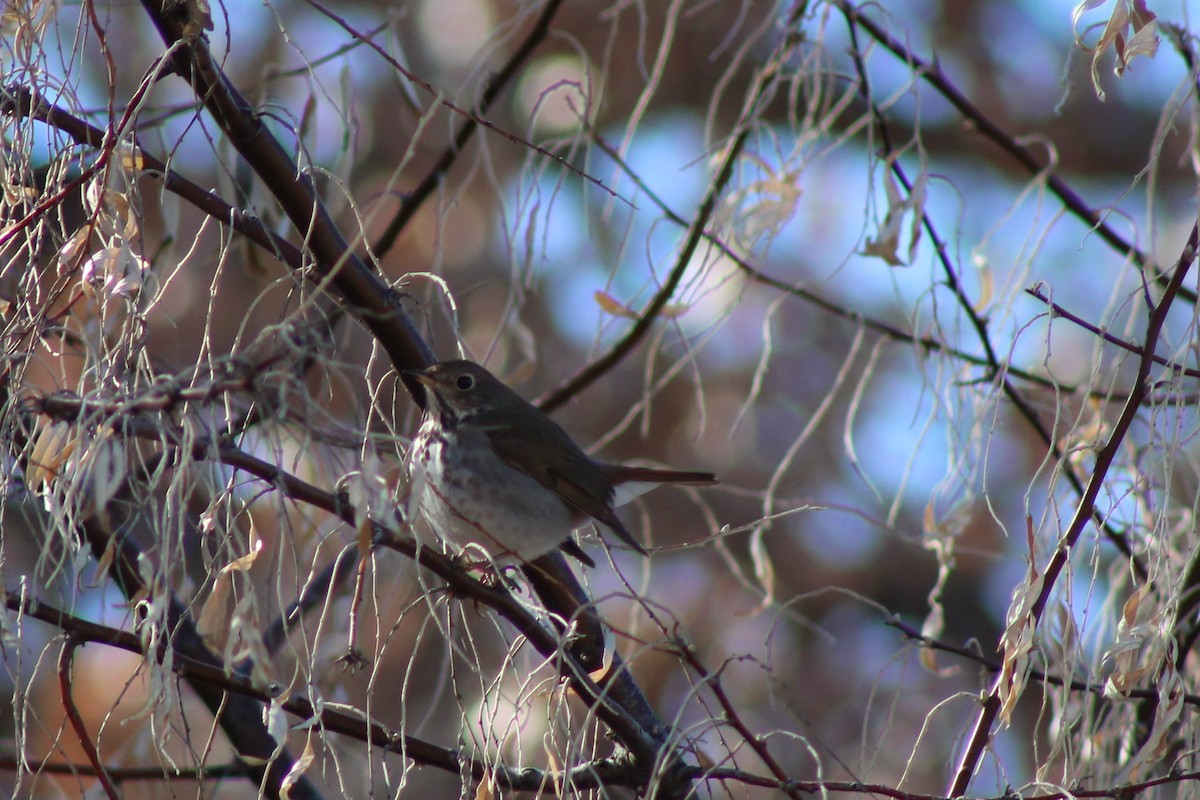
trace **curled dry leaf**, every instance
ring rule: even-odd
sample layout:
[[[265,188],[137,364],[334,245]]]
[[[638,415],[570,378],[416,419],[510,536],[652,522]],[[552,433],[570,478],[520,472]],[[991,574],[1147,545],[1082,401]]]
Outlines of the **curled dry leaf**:
[[[731,192],[722,204],[714,218],[714,227],[722,228],[731,224],[735,225],[734,235],[739,243],[751,244],[766,236],[773,235],[796,215],[799,200],[802,194],[799,169],[778,169],[757,155],[745,154],[743,158],[752,161],[761,170],[765,177],[750,181],[741,188]]]
[[[995,275],[985,255],[977,252],[973,256],[972,261],[978,275],[980,284],[980,293],[978,299],[972,303],[972,309],[978,314],[982,314],[991,303],[995,292]]]
[[[235,614],[234,599],[234,585],[235,573],[244,573],[251,568],[263,550],[263,541],[252,529],[250,535],[250,544],[248,553],[235,559],[221,568],[215,580],[213,588],[201,609],[197,623],[197,628],[205,642],[216,652],[224,652],[229,642],[230,636],[235,626],[231,622]]]
[[[494,785],[494,778],[489,769],[479,782],[475,794],[475,800],[494,800],[495,796]]]
[[[58,276],[66,276],[78,269],[82,255],[90,240],[92,231],[87,225],[75,230],[65,241],[57,254],[56,261]]]
[[[1111,697],[1119,697],[1136,688],[1149,677],[1158,675],[1163,668],[1167,653],[1174,649],[1168,623],[1169,612],[1145,601],[1152,596],[1152,584],[1147,583],[1136,590],[1124,604],[1116,638],[1104,655],[1104,661],[1114,666],[1105,685],[1105,694]]]
[[[1031,666],[1030,653],[1033,649],[1035,629],[1032,613],[1033,607],[1041,592],[1045,577],[1031,562],[1029,578],[1015,589],[1007,618],[1007,625],[999,643],[1002,656],[1002,668],[997,680],[997,690],[1001,705],[999,719],[1004,725],[1008,725],[1017,702],[1023,693]]]
[[[305,746],[301,755],[294,763],[281,783],[280,788],[280,796],[285,800],[289,800],[291,796],[290,792],[292,788],[310,768],[315,758],[312,742],[313,736],[311,732],[306,738]]]
[[[1076,31],[1076,43],[1083,51],[1092,53],[1091,75],[1097,96],[1102,102],[1107,97],[1100,84],[1099,71],[1099,61],[1111,47],[1116,55],[1114,71],[1118,77],[1122,76],[1132,59],[1138,56],[1152,57],[1156,54],[1159,41],[1156,15],[1147,8],[1145,0],[1117,0],[1096,44],[1092,48],[1084,44]],[[1078,28],[1079,21],[1083,14],[1106,4],[1109,0],[1084,0],[1076,5],[1072,15],[1073,27]]]
[[[27,478],[28,488],[35,493],[57,477],[62,466],[70,457],[76,446],[76,438],[73,428],[65,422],[47,424],[43,422],[38,433],[30,458]]]
[[[627,306],[621,303],[608,293],[600,290],[594,291],[594,297],[601,310],[608,314],[619,318],[630,319],[637,319],[637,313]]]
[[[879,257],[891,266],[902,266],[912,262],[919,242],[928,179],[927,172],[923,169],[907,195],[902,193],[891,170],[891,165],[897,156],[889,156],[884,185],[887,202],[887,210],[875,238],[868,237],[862,252],[864,255]],[[901,238],[904,231],[904,221],[911,211],[911,221],[909,227],[909,244],[906,256],[902,258],[899,253]]]
[[[1129,782],[1138,782],[1142,780],[1146,770],[1159,764],[1179,739],[1182,732],[1179,726],[1185,698],[1185,687],[1175,666],[1176,651],[1173,644],[1164,660],[1161,674],[1157,677],[1158,699],[1153,726],[1142,746],[1126,766]]]
[[[124,484],[127,476],[127,455],[123,445],[113,434],[109,433],[103,435],[89,446],[81,461],[81,468],[86,470],[92,504],[97,513],[102,513]]]
[[[229,622],[232,611],[233,575],[223,571],[216,578],[212,590],[201,608],[196,624],[198,632],[211,650],[218,653],[223,652],[228,641],[230,626]]]
[[[91,256],[84,265],[81,276],[83,293],[89,297],[102,301],[110,297],[121,297],[128,300],[135,298],[143,286],[143,277],[149,269],[148,263],[127,246],[111,246],[103,249]]]

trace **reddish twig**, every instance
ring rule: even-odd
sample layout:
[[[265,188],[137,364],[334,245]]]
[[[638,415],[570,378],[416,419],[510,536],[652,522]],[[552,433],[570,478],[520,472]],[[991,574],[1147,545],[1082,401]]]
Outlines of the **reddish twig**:
[[[791,797],[798,799],[802,793],[800,789],[793,786],[784,769],[769,751],[765,741],[752,731],[742,718],[736,705],[724,690],[720,678],[720,670],[716,673],[710,672],[700,660],[693,647],[680,640],[676,640],[675,645],[677,651],[711,691],[724,712],[726,721],[733,727],[780,783],[780,788]]]
[[[72,673],[73,656],[81,641],[73,634],[68,634],[65,641],[58,660],[58,673],[60,693],[65,713],[98,780],[111,800],[119,800],[121,795],[100,759],[98,751],[87,730],[83,720],[74,702],[72,694]]]
[[[233,228],[294,269],[301,269],[304,265],[301,251],[285,239],[269,230],[258,217],[227,204],[212,192],[202,188],[168,167],[164,162],[135,145],[141,170],[162,175],[164,189],[175,194],[212,218]],[[0,94],[0,114],[35,119],[69,135],[76,143],[99,149],[104,149],[107,135],[105,131],[88,123],[58,106],[47,102],[34,90],[27,87],[14,85],[4,88]],[[62,191],[55,195],[56,203],[66,196]],[[80,184],[77,179],[72,185]]]

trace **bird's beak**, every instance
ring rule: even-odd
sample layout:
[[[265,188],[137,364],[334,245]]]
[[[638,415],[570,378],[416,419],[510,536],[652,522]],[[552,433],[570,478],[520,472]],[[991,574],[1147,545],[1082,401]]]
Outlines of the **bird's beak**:
[[[420,385],[429,386],[434,383],[434,379],[427,374],[425,370],[410,369],[402,371],[401,375],[406,384],[411,386],[413,381]]]
[[[401,372],[400,377],[413,399],[420,408],[424,409],[428,401],[428,390],[435,384],[435,380],[424,370],[408,369]]]

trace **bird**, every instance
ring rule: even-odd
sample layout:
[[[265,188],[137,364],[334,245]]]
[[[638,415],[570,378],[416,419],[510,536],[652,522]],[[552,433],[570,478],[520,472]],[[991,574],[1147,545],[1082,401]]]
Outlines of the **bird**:
[[[478,363],[456,358],[401,372],[401,380],[423,408],[423,417],[407,458],[411,501],[440,538],[460,548],[480,544],[497,564],[531,561],[559,548],[589,567],[596,565],[572,537],[573,531],[590,521],[598,522],[640,554],[649,555],[615,514],[618,487],[633,497],[661,482],[707,487],[718,482],[713,473],[661,469],[605,463],[589,457],[563,428]]]

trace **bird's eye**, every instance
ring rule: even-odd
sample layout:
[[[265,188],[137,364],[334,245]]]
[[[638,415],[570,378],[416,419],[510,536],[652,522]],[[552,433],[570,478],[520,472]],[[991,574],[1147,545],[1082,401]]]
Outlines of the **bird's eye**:
[[[473,377],[469,375],[461,375],[456,379],[455,384],[460,391],[467,391],[474,387],[475,381]]]

